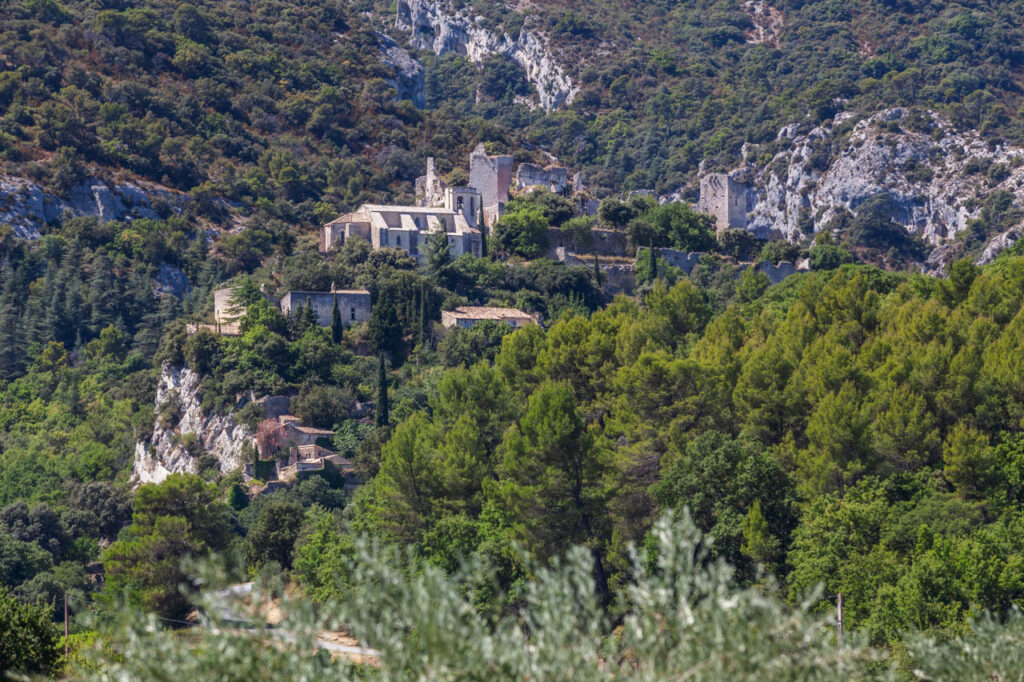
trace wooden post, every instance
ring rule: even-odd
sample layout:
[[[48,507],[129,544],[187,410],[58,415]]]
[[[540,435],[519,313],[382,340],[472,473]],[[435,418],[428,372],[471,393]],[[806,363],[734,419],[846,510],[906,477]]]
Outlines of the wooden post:
[[[837,599],[836,603],[837,613],[837,640],[839,649],[842,649],[843,622],[842,613],[842,593],[837,593]]]

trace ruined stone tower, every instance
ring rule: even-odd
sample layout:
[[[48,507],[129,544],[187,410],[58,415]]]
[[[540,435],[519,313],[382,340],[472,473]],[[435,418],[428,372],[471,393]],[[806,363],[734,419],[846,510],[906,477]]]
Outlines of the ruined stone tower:
[[[513,178],[514,160],[512,156],[488,156],[481,143],[472,153],[470,157],[470,187],[474,188],[480,195],[484,211],[486,225],[492,225],[494,220],[498,217],[509,198],[509,191]]]
[[[435,168],[435,161],[433,157],[427,157],[426,175],[417,178],[415,183],[416,199],[416,205],[423,207],[434,207],[442,205],[444,201],[444,193],[446,188],[446,184],[437,174]]]
[[[742,183],[733,180],[723,173],[705,175],[701,180],[700,189],[700,195],[697,207],[699,211],[714,215],[716,223],[716,228],[719,233],[726,229],[746,229],[747,223],[747,187]]]

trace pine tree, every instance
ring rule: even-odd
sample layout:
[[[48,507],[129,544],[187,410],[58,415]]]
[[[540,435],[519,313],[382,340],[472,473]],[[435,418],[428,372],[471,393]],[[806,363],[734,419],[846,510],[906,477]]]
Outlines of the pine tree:
[[[380,352],[378,366],[378,398],[376,408],[376,426],[381,427],[388,425],[389,421],[389,407],[387,389],[387,385],[386,362],[384,354]]]
[[[377,353],[386,352],[391,353],[393,358],[402,350],[402,327],[397,314],[392,294],[389,289],[384,289],[379,295],[372,308],[369,322],[368,335],[373,348]]]
[[[22,372],[24,355],[23,336],[21,332],[21,320],[14,293],[5,286],[5,290],[0,299],[0,380],[9,380],[17,377]],[[7,278],[6,285],[11,282]]]
[[[338,303],[337,297],[335,295],[332,312],[331,326],[332,338],[335,343],[341,343],[343,336],[343,323]]]
[[[487,250],[487,234],[488,230],[481,220],[480,224],[481,242],[481,258],[487,258],[488,255]]]
[[[428,295],[425,285],[420,289],[419,332],[418,344],[422,347],[426,344],[429,338],[429,329],[430,321],[428,315],[428,308],[427,301]]]
[[[425,250],[426,260],[425,258],[426,271],[430,277],[437,278],[442,274],[451,261],[450,249],[451,247],[447,235],[443,230],[432,233],[427,237]]]

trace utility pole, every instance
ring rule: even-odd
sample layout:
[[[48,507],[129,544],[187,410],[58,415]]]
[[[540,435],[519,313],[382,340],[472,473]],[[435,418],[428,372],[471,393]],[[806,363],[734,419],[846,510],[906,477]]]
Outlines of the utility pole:
[[[838,647],[841,651],[842,647],[843,623],[842,610],[842,596],[841,592],[836,594],[837,624],[837,637]]]

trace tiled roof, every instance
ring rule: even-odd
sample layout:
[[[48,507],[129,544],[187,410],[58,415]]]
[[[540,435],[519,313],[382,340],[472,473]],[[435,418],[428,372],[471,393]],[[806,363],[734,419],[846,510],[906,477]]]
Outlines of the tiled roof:
[[[498,320],[503,320],[511,318],[524,319],[535,319],[534,315],[512,308],[493,307],[485,306],[463,306],[450,311],[444,311],[448,314],[459,319],[474,319],[481,320],[485,319]]]

